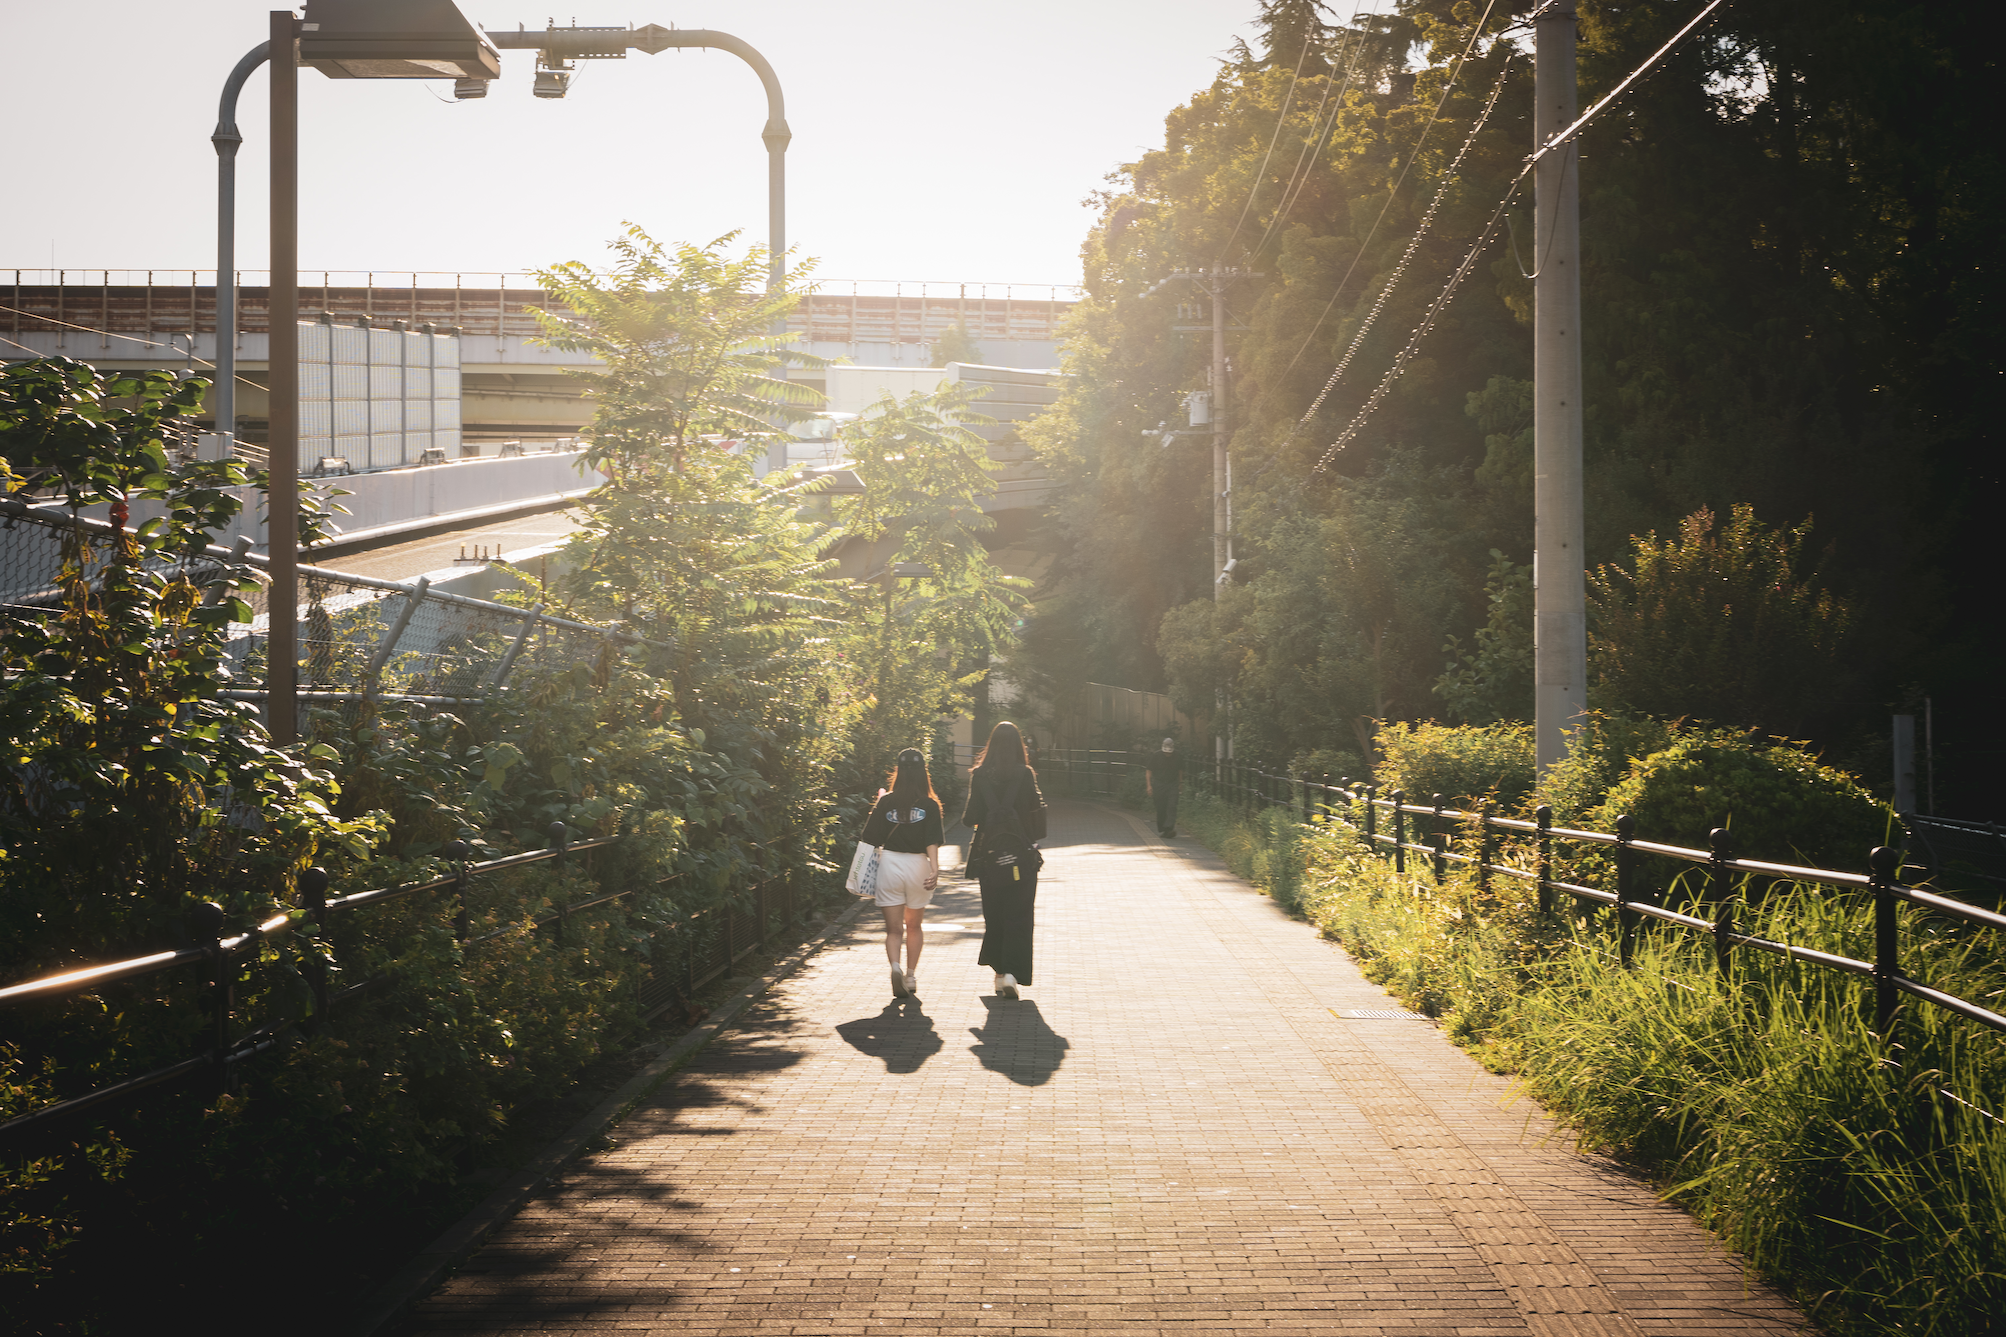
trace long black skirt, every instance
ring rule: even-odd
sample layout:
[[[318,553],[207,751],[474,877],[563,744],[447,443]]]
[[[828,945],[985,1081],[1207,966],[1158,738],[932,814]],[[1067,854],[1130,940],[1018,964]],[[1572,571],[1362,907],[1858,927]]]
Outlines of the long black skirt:
[[[977,963],[997,973],[1013,975],[1018,983],[1029,986],[1033,983],[1034,913],[1038,874],[1026,872],[1020,880],[1013,879],[1008,871],[982,873],[979,877],[985,932]]]

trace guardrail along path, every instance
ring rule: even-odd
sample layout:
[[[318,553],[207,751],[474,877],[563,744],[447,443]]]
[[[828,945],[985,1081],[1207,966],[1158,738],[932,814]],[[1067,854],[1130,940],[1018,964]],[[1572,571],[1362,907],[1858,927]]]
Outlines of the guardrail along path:
[[[1243,884],[1192,841],[1157,842],[1140,821],[1108,808],[1058,803],[1040,892],[1036,986],[1019,1002],[995,1000],[976,958],[981,912],[973,883],[950,884],[931,909],[919,1004],[892,1004],[877,924],[862,922],[779,986],[612,1134],[613,1148],[574,1167],[422,1305],[410,1330],[429,1333],[1032,1333],[1661,1334],[1802,1332],[1804,1321],[1687,1218],[1610,1164],[1572,1152],[1545,1116],[1361,977],[1345,955]]]

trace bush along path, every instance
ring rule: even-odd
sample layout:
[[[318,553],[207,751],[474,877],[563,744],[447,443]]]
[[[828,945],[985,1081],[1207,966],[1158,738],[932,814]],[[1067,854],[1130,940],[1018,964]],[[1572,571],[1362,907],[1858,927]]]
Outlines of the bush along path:
[[[1911,998],[1879,1026],[1874,982],[1805,960],[1815,951],[1871,962],[1877,947],[1876,909],[1869,893],[1767,877],[1736,880],[1734,931],[1811,950],[1795,958],[1742,948],[1723,959],[1713,937],[1549,891],[1544,910],[1537,884],[1434,859],[1431,844],[1410,829],[1404,872],[1385,854],[1390,823],[1381,815],[1371,844],[1358,806],[1304,823],[1300,807],[1254,808],[1201,796],[1187,806],[1184,824],[1233,866],[1350,950],[1368,977],[1431,1017],[1493,1070],[1511,1073],[1594,1148],[1633,1163],[1755,1266],[1790,1289],[1818,1323],[1840,1333],[1983,1334],[2006,1328],[2006,1035]],[[1653,727],[1664,745],[1625,767],[1584,756],[1562,781],[1577,813],[1633,802],[1676,812],[1696,790],[1723,804],[1780,815],[1765,837],[1788,851],[1829,841],[1850,803],[1858,855],[1886,838],[1873,807],[1850,802],[1847,783],[1788,750]],[[1996,1008],[2006,983],[2001,934],[1926,907],[1902,903],[1893,918],[1905,973],[1944,993]],[[1426,729],[1391,737],[1381,776],[1428,778],[1479,795],[1515,773],[1506,750]],[[1656,888],[1655,901],[1714,918],[1703,870]],[[1612,850],[1556,861],[1555,882],[1611,886]],[[1500,862],[1532,868],[1537,849],[1493,846]],[[1594,765],[1603,766],[1601,801],[1588,803]]]

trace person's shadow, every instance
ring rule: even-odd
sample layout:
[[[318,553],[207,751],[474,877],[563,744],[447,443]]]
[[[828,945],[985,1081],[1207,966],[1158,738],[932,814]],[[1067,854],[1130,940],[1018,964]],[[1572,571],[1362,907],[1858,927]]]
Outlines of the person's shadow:
[[[853,1048],[884,1061],[887,1072],[902,1074],[915,1072],[945,1045],[917,998],[903,998],[890,1001],[879,1015],[838,1024],[835,1029]]]
[[[1003,1074],[1018,1085],[1035,1086],[1048,1082],[1062,1064],[1070,1043],[1047,1025],[1034,1001],[984,997],[980,999],[988,1011],[986,1026],[969,1029],[978,1042],[970,1048],[984,1068]]]

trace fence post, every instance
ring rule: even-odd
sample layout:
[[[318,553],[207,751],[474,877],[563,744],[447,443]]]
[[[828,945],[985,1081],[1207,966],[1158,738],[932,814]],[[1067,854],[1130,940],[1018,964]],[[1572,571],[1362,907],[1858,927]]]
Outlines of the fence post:
[[[418,607],[425,599],[430,583],[429,577],[420,576],[406,595],[403,603],[391,626],[377,646],[365,673],[365,695],[373,698],[376,692],[381,672],[387,665]]]
[[[1621,964],[1626,968],[1632,965],[1637,914],[1630,908],[1630,891],[1634,854],[1630,845],[1634,835],[1634,818],[1627,813],[1616,817],[1615,825],[1618,838],[1616,884],[1616,905],[1618,918],[1619,956]]]
[[[1390,795],[1393,805],[1392,815],[1395,870],[1397,874],[1405,874],[1406,839],[1405,815],[1403,811],[1405,794],[1403,789],[1395,789]]]
[[[1872,849],[1869,860],[1875,905],[1876,949],[1873,975],[1875,983],[1876,1029],[1884,1045],[1890,1043],[1898,1002],[1898,992],[1893,981],[1899,977],[1897,900],[1894,891],[1899,873],[1900,850],[1884,846]]]
[[[1439,887],[1444,880],[1446,869],[1446,845],[1447,839],[1444,796],[1438,793],[1432,796],[1432,803],[1434,820],[1430,840],[1433,847],[1432,861],[1434,882]]]
[[[232,997],[230,964],[220,939],[226,916],[221,906],[213,902],[202,902],[193,907],[189,915],[192,934],[210,966],[210,1005],[212,1013],[210,1031],[210,1060],[213,1092],[217,1099],[228,1093],[227,1054]]]
[[[1492,803],[1487,798],[1478,804],[1477,815],[1480,826],[1477,871],[1477,880],[1479,895],[1487,898],[1489,889],[1490,866],[1495,858],[1493,829],[1490,824]]]
[[[1735,923],[1732,889],[1729,880],[1732,871],[1727,866],[1733,859],[1730,832],[1726,829],[1716,827],[1709,832],[1709,844],[1712,856],[1709,863],[1709,888],[1718,904],[1714,927],[1714,939],[1717,967],[1724,974],[1728,973]]]
[[[455,883],[455,936],[457,942],[464,943],[470,935],[470,917],[467,901],[469,878],[467,867],[467,856],[470,851],[470,844],[462,839],[447,843],[440,851],[443,856],[456,862]]]
[[[322,943],[326,930],[326,892],[331,878],[323,868],[316,866],[302,870],[297,879],[298,890],[304,898],[314,934],[310,944],[308,972],[314,999],[314,1020],[317,1024],[328,1012],[326,962],[322,952]]]
[[[1552,900],[1551,831],[1552,810],[1549,805],[1542,804],[1535,810],[1538,879],[1537,886],[1539,909],[1542,915],[1550,915],[1553,909]]]
[[[557,932],[557,942],[560,948],[566,946],[569,908],[568,894],[562,883],[568,862],[569,829],[566,823],[560,820],[551,822],[545,831],[549,845],[557,851],[555,862],[560,881],[556,924]]]
[[[1377,786],[1376,782],[1368,782],[1365,787],[1365,821],[1364,825],[1365,841],[1368,848],[1376,851],[1376,818]]]

